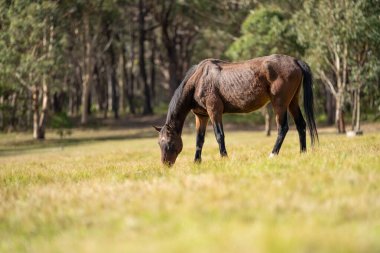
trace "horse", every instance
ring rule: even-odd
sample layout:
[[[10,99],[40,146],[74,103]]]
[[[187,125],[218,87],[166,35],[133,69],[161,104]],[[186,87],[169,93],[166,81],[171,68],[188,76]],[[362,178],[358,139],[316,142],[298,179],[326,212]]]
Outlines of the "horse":
[[[275,115],[278,133],[274,146],[269,157],[278,155],[285,137],[289,129],[287,113],[289,109],[294,121],[298,132],[300,145],[300,152],[306,152],[306,126],[308,126],[312,147],[318,137],[314,114],[313,99],[313,77],[309,65],[303,61],[290,56],[276,54],[239,62],[228,62],[216,59],[206,59],[189,69],[180,85],[175,91],[169,105],[165,124],[161,127],[153,126],[159,133],[158,143],[161,150],[161,162],[171,167],[175,162],[183,146],[181,135],[185,119],[190,111],[194,112],[196,127],[196,148],[194,162],[200,162],[207,124],[211,120],[221,157],[226,157],[225,136],[221,117],[225,113],[248,113],[256,110],[271,102]],[[299,95],[303,83],[303,102],[307,125],[302,114],[299,104]]]

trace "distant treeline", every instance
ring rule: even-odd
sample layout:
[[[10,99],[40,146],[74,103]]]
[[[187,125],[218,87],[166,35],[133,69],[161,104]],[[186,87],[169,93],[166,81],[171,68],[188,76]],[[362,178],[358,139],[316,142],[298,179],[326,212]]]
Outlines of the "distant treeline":
[[[33,129],[35,139],[44,139],[46,127],[51,126],[51,122],[66,122],[55,118],[80,117],[81,124],[86,125],[90,117],[96,116],[120,118],[127,114],[153,114],[155,108],[168,102],[189,67],[205,58],[220,58],[230,60],[242,60],[275,53],[286,54],[301,58],[310,64],[315,75],[316,106],[318,115],[330,124],[336,123],[339,132],[345,132],[344,113],[350,111],[353,129],[360,130],[360,111],[374,115],[379,114],[380,94],[380,4],[378,0],[345,1],[314,0],[260,1],[153,0],[80,0],[58,1],[6,0],[0,2],[0,130],[8,131]]]

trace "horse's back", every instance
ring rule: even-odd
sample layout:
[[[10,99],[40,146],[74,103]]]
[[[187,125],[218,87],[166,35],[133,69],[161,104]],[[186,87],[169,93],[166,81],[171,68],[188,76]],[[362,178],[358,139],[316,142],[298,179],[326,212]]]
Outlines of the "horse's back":
[[[297,66],[293,57],[282,55],[271,55],[244,61],[231,63],[215,59],[207,59],[198,64],[199,72],[198,81],[195,88],[195,97],[199,104],[204,106],[205,100],[210,96],[215,96],[216,92],[224,104],[224,112],[248,112],[256,110],[263,106],[270,101],[274,94],[281,90],[288,89],[293,91],[292,85],[288,84],[294,77],[297,70]]]

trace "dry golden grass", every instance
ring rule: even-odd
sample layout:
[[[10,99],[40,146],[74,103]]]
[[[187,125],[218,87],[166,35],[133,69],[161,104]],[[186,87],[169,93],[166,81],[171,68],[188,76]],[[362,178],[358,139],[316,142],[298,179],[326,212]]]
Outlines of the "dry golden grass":
[[[298,136],[291,130],[285,140],[280,156],[273,159],[267,158],[274,142],[275,136],[268,138],[257,132],[226,132],[226,142],[230,158],[220,159],[212,131],[207,134],[202,165],[192,164],[195,134],[184,134],[184,149],[173,168],[168,169],[160,165],[157,141],[150,133],[150,129],[136,130],[123,130],[76,131],[66,142],[63,150],[59,141],[55,139],[42,143],[30,141],[28,136],[23,134],[0,136],[0,252],[380,252],[380,133],[369,133],[357,138],[349,138],[328,133],[321,134],[319,147],[303,155],[298,154]]]

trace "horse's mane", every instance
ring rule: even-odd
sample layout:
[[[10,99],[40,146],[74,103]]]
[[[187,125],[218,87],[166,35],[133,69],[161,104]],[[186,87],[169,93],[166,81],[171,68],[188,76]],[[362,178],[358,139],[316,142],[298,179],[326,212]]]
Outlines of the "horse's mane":
[[[183,92],[184,88],[184,87],[187,82],[191,77],[197,69],[198,65],[193,65],[187,72],[184,78],[181,83],[175,91],[173,96],[169,104],[169,106],[167,116],[166,123],[168,123],[171,115],[173,115],[173,112],[174,114],[177,107],[178,109],[178,104],[184,102],[182,101],[181,100],[181,96]]]

